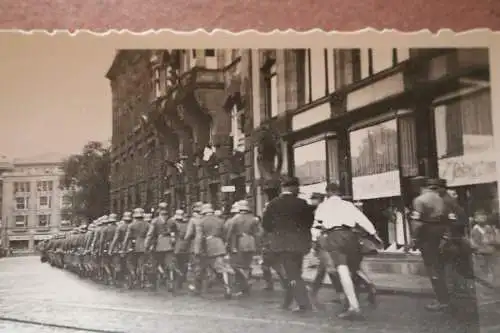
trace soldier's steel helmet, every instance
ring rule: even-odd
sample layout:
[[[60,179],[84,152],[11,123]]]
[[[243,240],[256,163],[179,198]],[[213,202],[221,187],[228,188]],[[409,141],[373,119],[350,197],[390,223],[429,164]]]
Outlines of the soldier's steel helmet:
[[[209,214],[214,213],[214,210],[211,204],[207,203],[208,204],[204,204],[201,210],[201,214]]]
[[[147,223],[148,222],[152,220],[152,214],[147,213],[145,214],[144,215],[144,219]]]
[[[132,213],[128,211],[126,213],[125,211],[122,218],[124,221],[128,221],[132,220]]]
[[[248,201],[244,200],[241,200],[238,204],[239,211],[242,212],[246,212],[250,211],[250,207],[249,206]]]
[[[141,208],[136,208],[135,210],[134,208],[133,214],[133,218],[144,218],[144,210]]]
[[[160,204],[159,202],[158,209],[161,211],[167,211],[168,207],[167,203],[163,202],[161,202]]]

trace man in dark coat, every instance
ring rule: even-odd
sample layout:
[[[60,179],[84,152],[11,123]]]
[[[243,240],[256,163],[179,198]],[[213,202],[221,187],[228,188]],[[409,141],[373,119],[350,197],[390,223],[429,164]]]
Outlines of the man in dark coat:
[[[270,201],[263,215],[263,227],[265,231],[269,233],[269,251],[273,252],[278,254],[279,260],[285,272],[287,281],[284,300],[282,306],[283,309],[289,309],[294,299],[298,305],[297,312],[305,312],[312,308],[302,275],[303,258],[310,251],[312,243],[310,230],[314,221],[313,211],[306,201],[297,197],[299,192],[299,180],[293,176],[284,180],[282,184],[282,194]]]
[[[122,246],[128,226],[132,221],[132,212],[125,212],[123,215],[122,220],[117,226],[116,230],[108,250],[108,254],[113,257],[113,265],[114,279],[115,283],[122,280],[125,266],[126,266],[123,257],[119,254],[122,250]]]

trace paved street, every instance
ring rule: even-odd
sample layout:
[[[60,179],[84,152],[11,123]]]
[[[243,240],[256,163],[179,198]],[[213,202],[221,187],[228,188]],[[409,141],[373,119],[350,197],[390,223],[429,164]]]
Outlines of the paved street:
[[[422,309],[428,299],[394,295],[380,296],[380,305],[375,309],[368,309],[365,321],[351,323],[338,320],[332,316],[335,312],[334,304],[326,303],[326,309],[300,316],[278,309],[280,292],[267,293],[259,290],[261,285],[256,285],[252,298],[226,301],[216,292],[212,292],[202,298],[197,298],[184,294],[173,297],[164,293],[156,293],[144,291],[122,291],[83,280],[72,274],[40,263],[38,257],[0,258],[0,332],[24,333],[33,332],[41,333],[50,332],[64,333],[69,332],[127,332],[140,333],[144,332],[181,333],[199,332],[210,333],[240,332],[253,333],[285,331],[289,333],[310,332],[385,332],[389,333],[406,332],[477,332],[477,325],[465,325],[445,314],[430,314]],[[500,330],[495,325],[499,314],[493,306],[481,312],[482,332]],[[322,300],[332,299],[333,295],[330,290],[323,290]],[[35,325],[34,322],[63,326],[70,326],[74,328],[51,327]],[[11,320],[24,320],[32,323],[22,323]]]

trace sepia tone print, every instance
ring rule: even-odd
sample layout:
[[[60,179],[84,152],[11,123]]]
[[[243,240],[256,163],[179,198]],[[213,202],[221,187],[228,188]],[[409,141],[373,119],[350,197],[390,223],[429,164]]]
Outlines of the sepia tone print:
[[[55,74],[50,52],[33,59],[26,40],[7,52],[0,71],[7,73],[9,65],[28,66],[28,58],[41,70],[32,72],[32,79],[78,81],[62,95],[50,87],[39,87],[31,102],[20,101],[25,115],[8,111],[0,117],[1,145],[0,332],[276,332],[280,330],[291,332],[484,332],[497,330],[500,277],[499,174],[495,146],[500,124],[495,123],[492,100],[496,91],[490,75],[490,50],[486,47],[395,47],[391,45],[336,47],[321,45],[310,48],[126,48],[108,45],[86,50],[95,60],[85,64],[85,57],[75,58],[83,49],[53,50],[61,63],[72,62],[63,74]],[[23,90],[23,73],[0,96],[6,109]],[[79,123],[60,122],[70,100],[89,111],[76,114]],[[35,135],[18,139],[11,134],[26,125],[33,134],[48,130],[57,140]],[[36,112],[47,112],[47,122],[33,121]],[[57,135],[70,125],[75,135]],[[49,110],[36,110],[38,98]]]

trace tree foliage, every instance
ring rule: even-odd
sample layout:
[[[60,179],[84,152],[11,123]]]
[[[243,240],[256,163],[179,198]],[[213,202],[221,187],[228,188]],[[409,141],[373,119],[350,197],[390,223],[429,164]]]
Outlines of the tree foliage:
[[[92,141],[86,144],[80,154],[75,154],[68,157],[63,163],[63,170],[64,174],[60,180],[61,188],[69,190],[69,193],[72,197],[72,205],[68,212],[73,220],[78,220],[82,218],[90,220],[95,219],[108,211],[109,207],[110,177],[110,148],[99,142]]]

